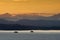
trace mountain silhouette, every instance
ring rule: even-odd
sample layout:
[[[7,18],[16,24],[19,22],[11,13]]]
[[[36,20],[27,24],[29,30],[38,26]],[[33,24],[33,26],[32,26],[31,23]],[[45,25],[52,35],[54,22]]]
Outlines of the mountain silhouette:
[[[59,14],[49,17],[37,16],[31,16],[33,17],[29,16],[26,16],[22,19],[19,18],[23,17],[21,16],[17,16],[19,17],[16,19],[11,19],[13,18],[9,19],[11,18],[8,18],[8,21],[5,16],[7,15],[7,17],[12,15],[8,14],[4,14],[4,17],[6,18],[0,18],[0,24],[19,24],[24,25],[28,25],[41,26],[60,26],[60,22],[59,17],[60,19],[60,14]],[[16,20],[17,20],[16,22],[14,20]],[[12,22],[11,20],[12,20],[13,20]],[[18,20],[17,19],[18,19],[20,20]],[[36,21],[36,19],[37,19],[37,20]]]
[[[50,17],[47,18],[50,20],[60,20],[60,14],[56,14]]]
[[[7,18],[10,18],[11,16],[11,14],[7,13],[0,15],[0,18],[5,18],[3,19]]]
[[[55,20],[31,20],[26,19],[22,20],[16,21],[17,24],[26,25],[38,26],[49,26],[47,27],[52,26],[60,26],[60,21],[58,20],[59,21]]]
[[[24,14],[26,15],[18,15],[19,18],[24,19],[36,20],[60,20],[60,14],[56,14],[52,16],[47,17],[38,15],[36,15],[37,13],[34,15],[31,14],[29,15]]]
[[[12,16],[11,14],[7,13],[0,15],[0,19],[5,19],[9,21],[17,21],[22,19],[25,20],[23,19],[35,20],[60,20],[60,14],[56,14],[52,16],[48,17],[42,16],[41,17],[39,13],[39,16],[38,13],[33,14],[35,13],[29,14],[23,14],[17,15],[13,17]]]
[[[9,21],[4,19],[0,19],[0,24],[14,24],[14,22],[13,21]]]

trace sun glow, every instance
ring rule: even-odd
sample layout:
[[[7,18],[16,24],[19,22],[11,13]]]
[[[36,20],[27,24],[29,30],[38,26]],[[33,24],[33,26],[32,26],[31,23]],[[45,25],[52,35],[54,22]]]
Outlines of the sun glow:
[[[51,14],[52,15],[58,13],[60,13],[60,0],[0,0],[0,14],[6,13],[7,12],[11,14],[17,14],[28,13],[26,14],[33,13],[49,13],[47,14],[41,14],[44,15],[50,15]]]

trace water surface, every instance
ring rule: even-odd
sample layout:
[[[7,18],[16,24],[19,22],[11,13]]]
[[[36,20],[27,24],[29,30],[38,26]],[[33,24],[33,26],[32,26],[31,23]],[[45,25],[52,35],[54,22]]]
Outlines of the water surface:
[[[19,33],[7,32],[0,32],[0,40],[60,40],[60,33],[29,33],[31,32],[27,33],[29,32],[24,33],[23,31],[23,33]]]

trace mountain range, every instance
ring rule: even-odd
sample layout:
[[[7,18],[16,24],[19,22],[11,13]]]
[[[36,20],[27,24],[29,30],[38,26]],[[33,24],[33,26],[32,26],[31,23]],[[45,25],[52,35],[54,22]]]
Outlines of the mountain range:
[[[0,15],[0,19],[4,19],[10,21],[16,21],[24,19],[33,20],[60,20],[60,14],[54,14],[56,15],[45,17],[47,16],[41,16],[40,13],[36,13],[26,14],[22,14],[18,15],[20,14],[15,15],[15,16],[8,13],[7,13]]]
[[[46,17],[38,15],[26,15],[28,14],[18,15],[13,16],[10,14],[6,13],[1,15],[0,16],[0,24],[14,24],[27,25],[40,26],[60,26],[60,14],[57,14],[52,16]]]

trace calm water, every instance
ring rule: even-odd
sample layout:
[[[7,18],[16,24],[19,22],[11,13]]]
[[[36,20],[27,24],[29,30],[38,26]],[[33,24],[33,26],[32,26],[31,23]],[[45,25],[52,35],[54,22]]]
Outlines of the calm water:
[[[60,40],[60,33],[10,33],[4,32],[0,32],[0,40]]]

